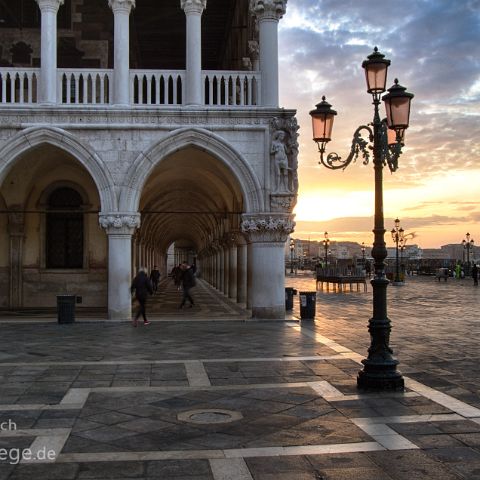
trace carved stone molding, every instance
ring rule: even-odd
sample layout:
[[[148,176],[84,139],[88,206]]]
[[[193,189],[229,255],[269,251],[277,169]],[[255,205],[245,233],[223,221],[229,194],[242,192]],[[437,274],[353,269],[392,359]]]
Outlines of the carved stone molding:
[[[244,214],[242,217],[241,229],[251,242],[285,242],[290,234],[294,231],[295,223],[293,220],[293,215],[275,214]]]
[[[49,11],[52,12],[57,13],[60,6],[64,4],[64,0],[36,0],[37,4],[38,4],[41,11],[41,12],[45,12]]]
[[[113,12],[124,12],[128,14],[130,14],[132,8],[135,8],[136,4],[136,0],[108,0],[108,3]]]
[[[119,234],[132,235],[140,226],[140,214],[110,213],[112,214],[99,214],[99,222],[100,226],[106,230],[108,234]]]
[[[181,0],[181,7],[185,12],[187,14],[191,13],[198,14],[202,14],[203,12],[206,8],[207,4],[207,0]]]
[[[286,12],[286,8],[287,0],[250,0],[250,10],[252,14],[256,16],[260,20],[266,19],[275,20],[280,20]]]
[[[297,196],[289,194],[271,194],[270,197],[270,207],[272,212],[283,213],[291,213],[297,202]]]

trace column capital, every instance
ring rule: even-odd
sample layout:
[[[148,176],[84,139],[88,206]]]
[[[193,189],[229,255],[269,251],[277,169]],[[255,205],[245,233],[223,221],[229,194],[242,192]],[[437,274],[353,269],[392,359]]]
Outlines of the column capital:
[[[290,215],[270,213],[271,214],[246,214],[242,215],[241,231],[248,237],[250,242],[285,242],[290,234],[294,231],[295,223],[293,220],[294,215]]]
[[[283,16],[286,12],[286,5],[288,0],[250,0],[250,10],[252,14],[256,16],[260,20],[274,20],[279,21]]]
[[[99,214],[99,225],[106,230],[107,234],[132,235],[140,226],[140,213],[120,213],[116,212],[114,213]]]
[[[40,9],[42,12],[46,11],[50,11],[56,13],[57,13],[60,6],[64,4],[64,0],[36,0],[37,4],[38,4]]]
[[[136,4],[136,0],[108,0],[108,3],[110,7],[114,13],[119,12],[123,12],[129,14],[130,14],[132,8],[135,8]]]
[[[187,14],[191,13],[196,14],[202,14],[205,9],[207,4],[207,0],[180,0],[181,2],[181,7],[185,12]]]

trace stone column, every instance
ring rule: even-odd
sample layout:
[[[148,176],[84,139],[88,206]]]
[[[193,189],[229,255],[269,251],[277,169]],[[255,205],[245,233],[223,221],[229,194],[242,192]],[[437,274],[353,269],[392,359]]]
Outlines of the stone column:
[[[43,104],[57,104],[57,15],[59,7],[64,4],[64,0],[36,0],[39,6],[41,13],[41,57],[40,102]]]
[[[108,236],[108,317],[112,320],[131,320],[131,297],[130,288],[132,280],[131,264],[132,248],[132,236],[134,232],[140,225],[140,215],[136,213],[115,213],[111,214],[100,214],[99,221],[100,225],[105,229]]]
[[[229,260],[228,295],[230,299],[237,301],[237,294],[238,290],[237,279],[237,271],[238,267],[237,260],[237,242],[240,235],[236,232],[231,232],[229,235],[229,249],[228,247]]]
[[[218,290],[223,293],[225,292],[225,278],[224,274],[225,266],[225,257],[223,247],[221,245],[218,254]]]
[[[201,17],[207,4],[207,0],[181,0],[181,7],[184,11],[186,16],[186,28],[187,32],[186,45],[186,97],[185,101],[186,105],[198,105],[202,104],[202,78],[201,74],[202,64],[201,46],[202,48],[201,27]]]
[[[247,304],[247,246],[244,242],[237,244],[237,302],[243,304]]]
[[[23,256],[24,234],[24,215],[20,206],[12,206],[8,215],[8,231],[10,239],[10,247],[9,251],[10,263],[10,277],[9,282],[10,286],[9,305],[10,308],[18,308],[23,306]]]
[[[126,106],[130,104],[130,68],[129,49],[130,45],[129,34],[129,18],[131,9],[135,7],[135,0],[108,0],[111,8],[114,14],[114,76],[113,97],[115,105]]]
[[[223,292],[228,298],[229,294],[229,286],[230,264],[230,255],[229,257],[230,243],[224,240],[223,243],[223,264],[224,266],[222,274],[223,276]]]
[[[285,242],[288,236],[293,230],[294,226],[293,217],[290,215],[270,213],[272,214],[244,214],[241,227],[248,240],[248,274],[249,278],[248,291],[248,303],[251,304],[252,317],[262,319],[275,319],[280,320],[285,318],[285,263],[284,254]]]
[[[278,107],[279,101],[278,48],[278,25],[279,21],[286,12],[286,8],[287,0],[250,0],[250,10],[257,18],[259,29],[259,64],[262,77],[262,105],[270,107]]]

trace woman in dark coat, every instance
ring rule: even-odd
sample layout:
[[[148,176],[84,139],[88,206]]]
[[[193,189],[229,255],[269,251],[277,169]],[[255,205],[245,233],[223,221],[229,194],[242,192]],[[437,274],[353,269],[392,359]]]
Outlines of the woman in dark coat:
[[[132,324],[136,327],[137,325],[138,318],[142,315],[144,321],[144,325],[148,325],[151,323],[147,320],[146,313],[146,303],[148,295],[153,293],[152,285],[145,271],[145,269],[141,268],[136,276],[133,280],[131,288],[132,295],[135,291],[135,298],[138,302],[139,306]]]

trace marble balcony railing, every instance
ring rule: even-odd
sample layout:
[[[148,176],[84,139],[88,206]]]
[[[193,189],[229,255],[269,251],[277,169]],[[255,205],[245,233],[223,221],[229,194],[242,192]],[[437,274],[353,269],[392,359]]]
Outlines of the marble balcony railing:
[[[261,76],[260,72],[244,71],[203,71],[201,75],[203,104],[210,107],[230,107],[261,106]],[[114,71],[110,69],[57,69],[57,104],[73,106],[100,105],[113,105],[113,79]],[[130,103],[132,107],[185,105],[185,70],[130,70]],[[40,68],[7,68],[0,68],[0,106],[36,105],[41,106],[39,97],[41,77]]]

